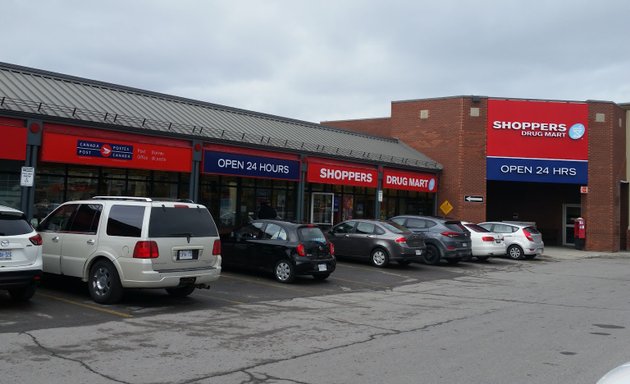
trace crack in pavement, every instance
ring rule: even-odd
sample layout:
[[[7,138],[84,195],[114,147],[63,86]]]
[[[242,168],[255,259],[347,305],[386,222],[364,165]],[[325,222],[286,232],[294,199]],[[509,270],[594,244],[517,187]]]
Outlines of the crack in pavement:
[[[112,381],[117,383],[128,384],[133,384],[130,382],[124,381],[116,379],[103,373],[97,371],[91,367],[86,363],[80,360],[64,356],[58,353],[53,350],[42,345],[39,341],[35,336],[28,332],[21,333],[29,336],[38,347],[48,353],[52,356],[56,358],[77,363],[82,366],[87,370],[101,377]]]

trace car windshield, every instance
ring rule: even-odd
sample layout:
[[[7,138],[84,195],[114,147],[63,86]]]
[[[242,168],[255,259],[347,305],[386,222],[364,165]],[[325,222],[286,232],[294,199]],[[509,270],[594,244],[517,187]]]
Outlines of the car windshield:
[[[400,225],[392,221],[388,221],[384,222],[380,222],[380,226],[381,225],[387,230],[391,232],[399,234],[401,233],[410,232],[407,228]]]
[[[467,228],[475,232],[484,233],[490,232],[490,231],[476,224],[464,224],[466,228]]]
[[[208,210],[204,208],[160,207],[153,207],[151,211],[149,230],[149,237],[181,237],[185,236],[196,237],[218,236],[218,232],[213,220]]]
[[[451,230],[457,232],[466,232],[466,229],[461,222],[456,221],[452,221],[450,222],[445,222],[444,225]]]
[[[323,233],[320,228],[316,227],[300,227],[298,230],[298,235],[302,241],[307,241],[320,242],[325,243],[326,239]]]
[[[535,227],[529,226],[522,229],[529,231],[532,234],[538,234],[540,233]]]
[[[33,230],[31,226],[26,219],[26,217],[20,212],[2,212],[0,215],[0,236],[11,236],[25,234],[32,232]]]

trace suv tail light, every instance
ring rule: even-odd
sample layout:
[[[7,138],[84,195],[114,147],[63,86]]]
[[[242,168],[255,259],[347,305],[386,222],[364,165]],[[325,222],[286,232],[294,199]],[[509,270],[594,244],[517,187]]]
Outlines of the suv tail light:
[[[400,237],[395,240],[395,242],[400,244],[408,242],[406,241],[408,240],[404,237]]]
[[[534,240],[531,233],[525,228],[523,228],[523,232],[525,236],[529,241],[534,242]]]
[[[159,258],[159,252],[157,244],[155,241],[138,241],[134,248],[133,258],[147,259],[154,258]]]
[[[482,239],[482,241],[487,242],[493,242],[495,240],[494,237],[490,236],[483,236]]]
[[[221,254],[221,243],[218,239],[214,241],[212,250],[212,254],[213,256],[217,256]]]
[[[455,238],[461,236],[461,233],[452,231],[445,231],[441,233],[441,235],[447,237],[451,238]]]
[[[331,256],[334,256],[335,251],[334,244],[331,242],[329,242],[328,245],[329,245],[329,249]]]
[[[37,234],[29,238],[30,241],[33,245],[40,246],[43,244],[43,240],[40,234]]]
[[[306,251],[304,245],[300,243],[300,244],[297,245],[296,250],[298,255],[301,256],[306,256]]]

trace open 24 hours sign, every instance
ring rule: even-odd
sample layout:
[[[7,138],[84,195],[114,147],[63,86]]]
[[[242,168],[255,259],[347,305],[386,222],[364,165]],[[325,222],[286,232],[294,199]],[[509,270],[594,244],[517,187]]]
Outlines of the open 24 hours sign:
[[[582,103],[489,99],[488,104],[487,148],[487,180],[587,184],[588,174],[588,104]]]

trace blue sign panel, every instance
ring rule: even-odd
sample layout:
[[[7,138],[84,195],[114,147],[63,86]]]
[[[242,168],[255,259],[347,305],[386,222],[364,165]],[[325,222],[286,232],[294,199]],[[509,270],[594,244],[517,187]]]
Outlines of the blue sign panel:
[[[487,157],[487,180],[517,181],[526,182],[539,182],[558,183],[581,184],[586,185],[588,177],[588,164],[586,160],[556,160],[534,159],[495,157]]]
[[[265,157],[253,156],[223,152],[205,151],[204,154],[203,173],[208,173],[238,176],[292,180],[299,180],[300,176],[300,162],[296,160],[289,160]]]

